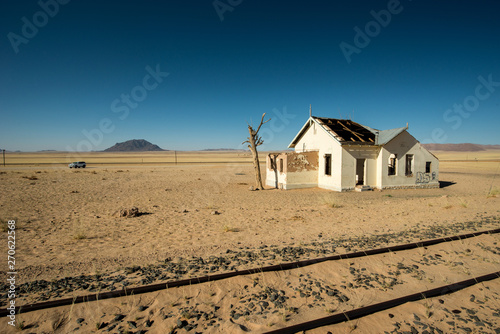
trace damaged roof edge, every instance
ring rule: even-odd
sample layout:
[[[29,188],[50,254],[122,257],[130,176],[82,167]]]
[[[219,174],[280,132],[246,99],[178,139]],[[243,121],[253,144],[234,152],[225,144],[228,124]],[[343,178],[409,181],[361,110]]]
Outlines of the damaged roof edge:
[[[288,148],[295,148],[298,142],[305,134],[313,122],[327,134],[341,145],[348,144],[359,144],[380,146],[388,143],[404,131],[408,129],[408,125],[403,127],[385,130],[379,130],[348,120],[342,120],[322,117],[310,116],[288,146]],[[353,135],[350,140],[346,140],[338,133],[340,130],[341,133],[345,132]],[[334,121],[340,124],[341,127],[336,131],[335,127],[331,128],[336,124],[330,122],[326,123],[326,121]],[[348,125],[358,126],[358,129],[352,129],[348,128]],[[362,131],[359,127],[369,132],[367,133]],[[354,138],[357,138],[361,140],[355,140]]]
[[[334,135],[339,142],[346,143],[366,143],[375,144],[375,140],[376,134],[370,129],[358,123],[351,120],[346,119],[342,119],[324,118],[317,117],[316,119],[319,124],[327,131]]]
[[[313,122],[318,125],[318,127],[322,129],[328,135],[336,141],[341,144],[341,141],[340,141],[329,131],[321,124],[318,122],[315,116],[310,116],[301,129],[291,142],[288,147],[289,148],[295,148],[295,147],[297,143],[301,138]]]

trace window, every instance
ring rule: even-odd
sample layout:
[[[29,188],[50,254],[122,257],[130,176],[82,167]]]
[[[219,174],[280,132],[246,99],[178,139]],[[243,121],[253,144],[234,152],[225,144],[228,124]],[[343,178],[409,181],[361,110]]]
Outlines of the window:
[[[279,171],[282,173],[284,168],[284,164],[283,159],[280,159],[280,167]]]
[[[428,161],[426,163],[425,169],[425,173],[431,173],[431,163],[432,162]]]
[[[325,175],[331,175],[331,154],[325,154]]]
[[[408,154],[407,153],[406,158],[405,175],[408,176],[413,176],[413,156],[412,154]]]
[[[278,163],[277,155],[273,156],[271,158],[271,164],[272,170],[275,170],[276,172],[277,168],[277,161]]]
[[[389,158],[388,165],[388,175],[396,175],[396,167],[397,155],[393,154],[391,154]]]

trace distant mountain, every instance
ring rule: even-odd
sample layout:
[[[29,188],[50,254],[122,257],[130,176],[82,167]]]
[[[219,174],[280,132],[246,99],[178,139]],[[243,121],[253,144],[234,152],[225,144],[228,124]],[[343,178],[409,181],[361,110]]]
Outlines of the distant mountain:
[[[104,152],[133,152],[154,151],[165,151],[165,150],[156,145],[149,142],[143,139],[133,139],[125,142],[117,143],[113,146],[109,148],[104,150]]]
[[[429,144],[422,144],[425,148],[431,151],[444,151],[467,152],[473,152],[489,150],[496,149],[500,149],[500,145],[485,145],[468,143],[454,144],[441,144],[431,143]]]

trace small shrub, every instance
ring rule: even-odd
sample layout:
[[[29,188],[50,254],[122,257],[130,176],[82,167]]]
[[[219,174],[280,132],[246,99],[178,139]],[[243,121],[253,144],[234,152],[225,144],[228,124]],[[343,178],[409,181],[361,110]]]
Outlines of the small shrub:
[[[181,318],[182,317],[186,319],[189,320],[192,316],[191,312],[187,311],[183,311],[181,314]]]
[[[6,221],[2,219],[0,219],[0,228],[2,232],[7,232],[8,230],[8,225],[7,221]]]
[[[61,316],[60,318],[56,319],[52,325],[52,328],[54,332],[61,328],[66,322],[66,320],[67,320],[65,316]]]
[[[494,197],[498,197],[500,194],[500,189],[499,189],[495,187],[495,188],[490,189],[490,191],[488,193],[487,197],[489,198]]]
[[[336,201],[336,199],[329,197],[324,197],[322,200],[323,204],[327,206],[327,207],[334,208],[339,208],[344,207]]]
[[[27,326],[26,326],[24,321],[20,320],[18,320],[17,323],[16,328],[19,330],[23,330],[27,328]]]
[[[236,232],[239,230],[228,225],[224,225],[223,227],[223,231],[226,232]]]
[[[327,202],[326,205],[331,208],[342,208],[343,206],[333,201],[329,201],[331,202]]]
[[[79,230],[81,231],[77,231],[73,236],[73,239],[78,240],[86,239],[87,237],[85,233],[86,232]]]

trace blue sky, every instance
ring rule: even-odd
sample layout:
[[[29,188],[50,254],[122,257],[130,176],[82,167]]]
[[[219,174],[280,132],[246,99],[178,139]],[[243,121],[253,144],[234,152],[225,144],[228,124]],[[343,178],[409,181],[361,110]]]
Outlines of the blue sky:
[[[62,0],[18,1],[8,0],[0,3],[0,66],[1,114],[0,149],[29,151],[46,150],[101,150],[128,139],[145,139],[166,149],[191,150],[210,148],[240,148],[247,135],[246,121],[257,126],[263,112],[274,120],[263,126],[264,149],[285,149],[307,119],[311,103],[314,116],[347,118],[378,129],[401,127],[409,122],[409,132],[422,142],[500,144],[500,19],[500,3],[494,0],[460,1],[391,0],[387,1],[281,1],[219,0],[197,1],[74,1]]]

